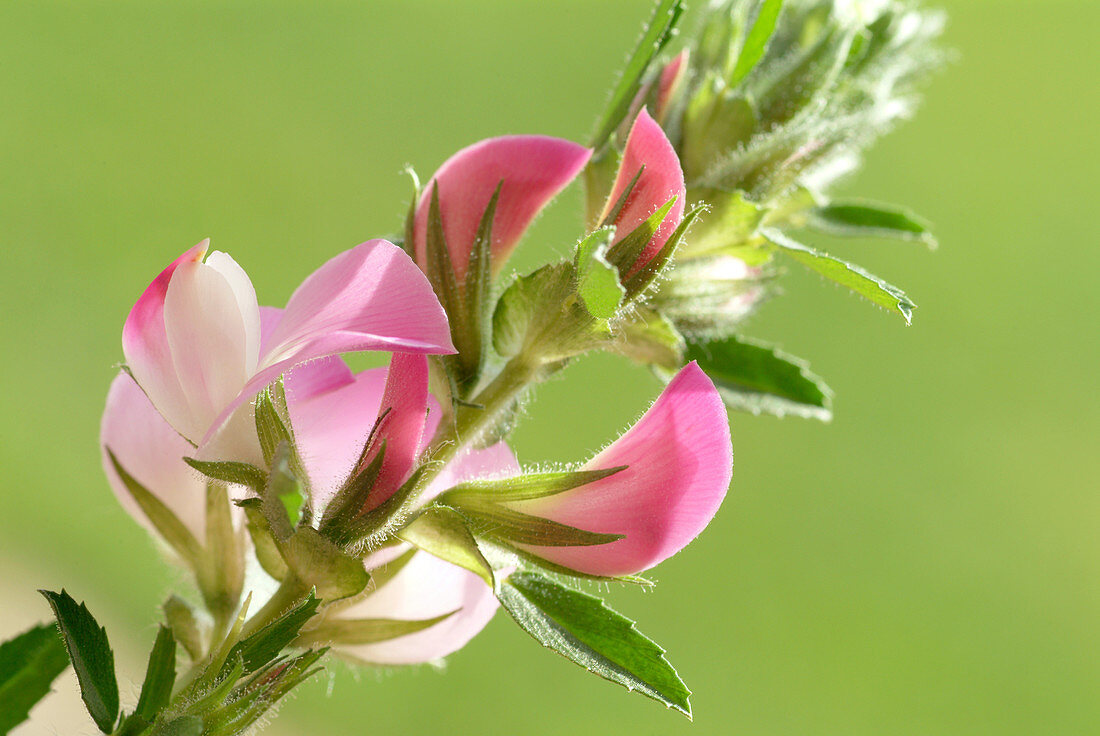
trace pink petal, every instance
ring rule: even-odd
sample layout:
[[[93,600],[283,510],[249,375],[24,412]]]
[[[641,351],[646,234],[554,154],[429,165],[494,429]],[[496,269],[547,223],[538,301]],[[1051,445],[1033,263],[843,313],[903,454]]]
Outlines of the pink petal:
[[[458,281],[464,279],[471,250],[480,220],[498,184],[503,183],[493,222],[492,241],[492,271],[498,272],[521,236],[541,209],[572,181],[586,165],[592,153],[589,149],[566,140],[544,136],[521,135],[487,139],[461,150],[443,164],[426,187],[417,209],[414,230],[415,251],[418,263],[424,268],[426,261],[426,235],[432,188],[437,186],[443,228]]]
[[[406,665],[423,663],[442,658],[459,649],[483,629],[495,613],[498,604],[493,592],[479,576],[423,552],[417,552],[396,575],[360,602],[341,612],[340,617],[348,619],[380,618],[406,620],[425,620],[453,612],[448,618],[424,630],[391,640],[365,645],[336,645],[336,652],[361,661],[384,665]]]
[[[683,215],[686,195],[686,189],[683,172],[674,149],[661,128],[643,108],[636,119],[628,137],[616,181],[600,219],[606,218],[629,184],[644,166],[642,173],[614,222],[616,228],[615,243],[624,238],[675,195],[677,199],[654,236],[628,274],[635,272],[659,252],[679,223]]]
[[[492,479],[513,477],[521,473],[520,465],[507,443],[502,441],[487,448],[470,448],[448,463],[435,479],[424,490],[421,501],[427,503],[454,486],[466,481],[481,479]]]
[[[377,441],[387,443],[380,471],[364,512],[376,507],[390,497],[411,474],[422,449],[429,410],[429,371],[427,359],[424,355],[393,353],[379,413],[380,424]]]
[[[421,376],[415,362],[425,359],[421,356],[397,355],[389,370],[382,368],[360,372],[349,383],[335,384],[336,371],[329,368],[327,378],[317,362],[294,368],[285,379],[288,403],[295,435],[311,483],[316,509],[323,510],[352,471],[367,439],[383,407],[397,403],[380,436],[387,438],[387,455],[376,488],[389,488],[389,493],[378,498],[380,503],[397,488],[391,479],[406,476],[436,430],[440,417],[439,405],[427,392],[425,365],[423,391],[418,388]],[[337,386],[329,391],[317,390],[326,380]],[[386,381],[395,366],[397,370],[392,381]],[[416,444],[409,442],[415,433]],[[391,395],[384,400],[387,390]]]
[[[707,375],[693,361],[680,371],[645,415],[627,432],[584,466],[589,469],[605,469],[627,464],[629,468],[602,480],[556,496],[513,504],[518,510],[594,532],[624,534],[625,538],[603,545],[580,547],[529,547],[533,552],[560,565],[592,574],[612,576],[636,573],[656,565],[682,549],[704,529],[718,509],[728,489],[732,472],[732,454],[728,421],[722,401]]]
[[[194,448],[169,425],[130,376],[120,373],[111,384],[101,424],[100,443],[104,468],[111,486],[123,508],[151,532],[156,532],[115,471],[105,450],[110,449],[124,469],[154,495],[164,502],[199,539],[204,538],[206,485],[203,478],[182,461],[182,457],[194,455]]]
[[[420,353],[454,353],[446,316],[426,278],[401,249],[384,240],[373,240],[362,244],[333,258],[310,276],[293,294],[281,318],[265,341],[259,370],[213,422],[204,440],[209,440],[234,411],[292,367],[316,359],[346,352],[374,350]]]
[[[164,303],[169,284],[175,271],[183,264],[201,262],[209,246],[209,240],[204,240],[173,261],[146,289],[128,315],[123,331],[123,351],[130,371],[162,413],[171,417],[187,417],[190,412],[188,403],[176,375],[164,323]]]
[[[166,416],[183,435],[193,440],[202,438],[222,409],[236,397],[256,368],[260,341],[260,318],[254,290],[246,274],[227,254],[216,252],[209,255],[205,263],[189,262],[179,265],[172,277],[164,300],[164,323],[176,376],[188,401],[188,416]]]
[[[688,67],[687,61],[689,56],[689,49],[684,49],[679,53],[663,68],[658,81],[658,90],[655,108],[655,113],[658,120],[663,120],[667,112],[667,108],[671,98],[677,87],[685,77]]]

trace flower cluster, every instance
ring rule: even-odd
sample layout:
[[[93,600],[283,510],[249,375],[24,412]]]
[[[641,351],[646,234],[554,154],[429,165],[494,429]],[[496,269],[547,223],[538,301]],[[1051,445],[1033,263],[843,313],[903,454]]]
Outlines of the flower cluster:
[[[520,135],[487,139],[455,153],[412,197],[401,242],[370,240],[331,258],[300,284],[284,308],[261,306],[245,270],[205,240],[172,261],[141,294],[122,328],[124,366],[110,387],[99,438],[106,475],[121,504],[192,571],[202,605],[170,598],[142,699],[134,713],[120,715],[117,697],[85,699],[100,729],[122,733],[240,733],[306,676],[326,651],[369,665],[405,665],[437,661],[468,643],[501,608],[535,639],[600,675],[689,714],[688,691],[655,644],[575,582],[590,580],[648,583],[637,576],[683,549],[713,519],[730,485],[733,458],[726,408],[829,418],[830,391],[801,362],[739,334],[781,252],[909,319],[913,305],[901,291],[844,261],[794,241],[787,231],[812,225],[841,232],[929,239],[923,224],[898,209],[829,202],[823,191],[876,131],[906,113],[939,18],[894,1],[856,11],[832,0],[739,0],[711,6],[696,40],[663,64],[656,63],[682,11],[679,0],[661,0],[588,145],[546,136]],[[595,456],[552,472],[524,469],[507,443],[530,389],[593,349],[615,352],[651,367],[666,384],[646,414]],[[565,258],[513,277],[504,267],[538,212],[578,178],[586,186],[587,226]],[[48,594],[64,631],[88,629],[90,615],[64,594]],[[341,356],[366,351],[389,353],[389,367],[353,373]],[[77,666],[81,681],[111,691],[105,672]],[[192,668],[175,680],[176,643],[186,649]]]

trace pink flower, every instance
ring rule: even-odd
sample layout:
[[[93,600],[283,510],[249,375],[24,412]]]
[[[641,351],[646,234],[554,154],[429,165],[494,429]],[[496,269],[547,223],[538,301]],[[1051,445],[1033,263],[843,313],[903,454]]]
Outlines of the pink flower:
[[[464,279],[479,223],[497,187],[501,186],[492,227],[492,271],[498,272],[527,228],[543,207],[573,180],[586,165],[591,155],[591,150],[573,142],[546,136],[520,135],[487,139],[463,149],[446,161],[429,181],[415,213],[414,239],[417,264],[426,269],[426,249],[429,212],[433,188],[437,189],[443,230],[457,279],[461,283]]]
[[[385,415],[377,435],[386,441],[386,457],[370,504],[382,503],[410,475],[439,422],[439,406],[427,392],[428,373],[424,355],[395,354],[389,367],[353,374],[339,358],[326,358],[296,367],[286,376],[285,385],[292,424],[318,516],[354,468],[365,441],[379,417]],[[487,624],[498,606],[493,592],[479,576],[418,550],[399,572],[340,611],[340,618],[382,618],[421,621],[449,614],[444,620],[415,633],[367,645],[336,645],[338,651],[352,658],[379,664],[410,664],[440,659],[461,647]],[[181,460],[195,450],[174,431],[128,374],[120,373],[112,385],[102,423],[101,441],[107,475],[123,506],[142,523],[150,527],[106,457],[108,447],[131,475],[173,510],[200,540],[204,532],[205,480]],[[519,468],[510,450],[502,443],[486,449],[470,451],[451,462],[425,491],[424,503],[454,484],[470,479],[515,474]],[[405,545],[366,558],[368,570],[386,566],[410,547]],[[278,323],[280,310],[263,309],[265,329]]]
[[[593,532],[625,535],[622,539],[601,545],[569,547],[526,546],[531,552],[554,563],[589,574],[608,576],[632,574],[652,567],[681,550],[705,528],[724,499],[732,476],[732,451],[726,410],[709,377],[692,361],[679,372],[648,411],[631,429],[587,463],[583,469],[628,468],[603,479],[551,497],[510,503],[513,509]]]
[[[612,223],[616,226],[615,242],[619,242],[675,196],[675,202],[664,218],[656,233],[632,267],[626,273],[627,278],[637,272],[660,251],[681,221],[685,209],[686,187],[683,173],[677,154],[659,124],[643,108],[639,113],[629,133],[616,179],[599,220],[605,221],[637,175],[638,178]]]
[[[126,320],[122,346],[130,372],[157,409],[184,438],[199,446],[209,443],[229,419],[259,391],[295,365],[344,352],[374,350],[432,353],[453,352],[446,317],[426,279],[404,252],[384,240],[372,240],[336,256],[307,278],[291,297],[284,314],[268,335],[262,335],[260,310],[251,281],[231,257],[218,251],[206,256],[208,241],[202,242],[178,258],[148,286]],[[237,435],[220,441],[219,451],[241,450]]]

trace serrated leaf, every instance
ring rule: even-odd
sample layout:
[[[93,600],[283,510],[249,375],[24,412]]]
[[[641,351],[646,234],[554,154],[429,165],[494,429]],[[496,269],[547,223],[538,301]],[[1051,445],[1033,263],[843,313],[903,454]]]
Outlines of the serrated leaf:
[[[574,259],[577,282],[577,292],[589,313],[596,319],[605,320],[610,319],[616,315],[626,291],[620,282],[618,270],[607,261],[606,254],[614,231],[614,227],[606,227],[595,231],[582,240],[577,246]]]
[[[451,509],[443,507],[431,507],[426,509],[412,522],[397,533],[398,537],[439,558],[463,568],[481,577],[491,589],[495,587],[493,569],[480,551],[474,538],[461,515]]]
[[[31,709],[50,692],[51,684],[68,666],[69,658],[64,644],[55,626],[51,624],[41,624],[0,645],[0,733],[6,733],[28,718]]]
[[[768,44],[776,28],[778,17],[782,7],[782,0],[763,0],[752,27],[747,36],[729,81],[729,86],[734,87],[750,73],[764,55]]]
[[[195,568],[200,564],[203,553],[201,546],[192,533],[164,503],[129,474],[118,461],[110,448],[106,448],[107,455],[124,486],[160,535],[186,563]]]
[[[171,696],[176,674],[176,641],[169,627],[161,626],[150,655],[145,678],[134,714],[138,718],[150,723],[156,718],[157,714],[167,706]]]
[[[560,584],[542,575],[517,571],[502,584],[498,596],[503,606],[518,624],[539,642],[599,676],[650,697],[690,717],[689,691],[664,656],[664,650],[637,630],[633,622],[605,605],[600,599]]]
[[[683,12],[683,0],[661,0],[656,7],[653,15],[647,24],[618,81],[607,106],[597,125],[597,130],[591,147],[598,150],[603,147],[612,133],[620,124],[628,112],[649,66],[672,36],[675,26]]]
[[[814,209],[810,214],[810,225],[816,229],[843,236],[885,237],[922,242],[934,248],[936,243],[927,223],[907,209],[890,205],[867,203],[834,203]]]
[[[233,646],[226,659],[227,665],[239,659],[243,666],[243,672],[247,674],[265,665],[280,654],[298,635],[303,625],[315,615],[321,601],[311,592],[308,596],[270,623]]]
[[[474,480],[461,483],[453,487],[440,496],[438,500],[445,505],[460,505],[473,502],[510,502],[531,500],[555,495],[605,478],[624,470],[628,466],[620,466],[607,469],[537,473],[532,473],[505,479]]]
[[[115,674],[114,657],[106,633],[83,603],[79,604],[64,590],[59,593],[40,589],[53,610],[63,637],[65,646],[77,675],[83,701],[97,726],[105,733],[112,732],[119,713],[119,693]]]
[[[913,311],[917,307],[904,292],[858,266],[796,242],[779,232],[772,230],[767,230],[762,233],[767,240],[787,255],[803,265],[848,288],[878,305],[902,315],[907,324],[911,324]]]
[[[191,467],[212,480],[233,484],[243,485],[252,489],[259,493],[266,483],[267,474],[255,466],[247,463],[232,461],[206,461],[184,456],[183,460]]]
[[[303,632],[296,643],[299,647],[315,643],[329,643],[347,645],[371,644],[390,640],[422,631],[445,620],[458,611],[456,610],[436,617],[422,620],[380,619],[334,619],[323,623],[316,627]]]
[[[805,362],[781,352],[772,346],[742,337],[729,337],[724,339],[705,343],[689,343],[685,356],[686,360],[695,360],[714,382],[726,405],[733,409],[779,416],[792,415],[828,421],[832,418],[831,405],[832,392],[820,378],[811,372]]]

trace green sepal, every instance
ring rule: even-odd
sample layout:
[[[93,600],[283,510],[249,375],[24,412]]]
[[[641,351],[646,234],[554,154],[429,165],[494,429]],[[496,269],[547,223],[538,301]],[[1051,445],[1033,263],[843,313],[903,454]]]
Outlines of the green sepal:
[[[585,224],[588,229],[597,228],[616,180],[621,160],[621,154],[613,147],[607,147],[602,152],[594,153],[584,171]]]
[[[105,629],[99,625],[84,603],[79,604],[63,589],[60,593],[44,590],[39,591],[47,600],[52,608],[63,637],[64,643],[77,676],[83,701],[97,726],[105,733],[112,733],[119,714],[119,693],[115,670],[114,656]]]
[[[418,263],[415,244],[415,217],[422,190],[419,178],[412,166],[406,166],[403,172],[408,174],[412,182],[413,188],[413,193],[406,213],[404,225],[404,235],[401,247],[412,260]]]
[[[316,613],[321,601],[311,591],[306,597],[273,621],[233,646],[226,659],[222,671],[226,672],[233,667],[232,663],[239,660],[244,674],[255,671],[275,658],[296,639],[305,623],[311,619]]]
[[[257,721],[291,690],[302,682],[323,669],[314,665],[328,652],[327,647],[316,650],[310,650],[284,661],[282,657],[259,669],[242,684],[234,688],[218,707],[205,716],[206,725],[202,736],[234,736],[248,731],[248,727]]]
[[[149,660],[139,699],[132,716],[151,724],[158,714],[167,706],[170,700],[176,673],[176,642],[171,629],[165,626],[160,626]]]
[[[607,255],[607,260],[619,270],[624,276],[631,271],[676,202],[677,197],[673,196],[633,230],[610,248]]]
[[[750,265],[756,266],[765,263],[770,257],[766,249],[752,247],[751,243],[760,241],[757,232],[769,214],[769,209],[749,200],[743,191],[730,191],[709,187],[699,187],[689,191],[689,196],[706,202],[710,209],[694,229],[690,241],[684,244],[682,252],[686,257],[693,258],[722,253],[736,256]]]
[[[178,555],[191,567],[197,569],[203,557],[203,549],[193,534],[165,504],[129,474],[119,462],[110,448],[106,448],[108,458],[125,487],[150,522],[161,536]]]
[[[386,439],[375,445],[374,440],[378,428],[389,411],[388,407],[379,418],[367,439],[359,459],[351,475],[341,487],[326,508],[318,527],[322,534],[340,543],[346,543],[352,540],[346,531],[353,526],[367,504],[382,467],[386,451]]]
[[[821,94],[834,85],[843,68],[856,33],[856,28],[842,28],[831,23],[812,46],[803,53],[785,74],[771,81],[770,87],[757,96],[757,108],[760,121],[769,128],[786,122],[808,106]]]
[[[284,579],[289,569],[279,550],[279,546],[262,511],[262,501],[258,498],[251,498],[238,501],[237,505],[245,512],[246,526],[253,544],[255,555],[262,568],[273,578],[280,581]]]
[[[641,365],[648,365],[669,370],[676,370],[684,364],[685,340],[678,330],[665,316],[646,307],[637,307],[629,320],[619,323],[617,338],[611,347],[614,351],[628,357]]]
[[[227,487],[219,482],[207,483],[206,494],[204,559],[195,574],[207,606],[216,618],[229,617],[238,605],[244,582],[245,564],[245,550],[241,535],[234,522]]]
[[[570,526],[545,518],[524,513],[504,505],[489,501],[476,501],[469,499],[458,510],[468,521],[471,529],[476,535],[510,545],[525,545],[555,547],[595,546],[609,543],[622,539],[625,535],[594,532]]]
[[[490,588],[495,588],[493,569],[480,550],[462,515],[450,508],[438,506],[425,509],[409,524],[396,533],[398,537],[439,558],[463,568],[481,577]]]
[[[616,315],[626,292],[620,281],[618,270],[607,261],[606,255],[615,231],[613,227],[603,227],[586,236],[576,247],[574,257],[574,266],[577,282],[577,292],[589,313],[597,320],[608,320]]]
[[[295,644],[300,647],[316,643],[327,643],[347,645],[356,645],[371,644],[394,639],[424,630],[451,617],[457,610],[432,618],[421,620],[387,619],[336,619],[324,622],[316,627],[302,632]]]
[[[261,497],[261,509],[276,539],[285,539],[289,537],[298,521],[304,500],[298,475],[294,473],[291,467],[291,457],[293,452],[288,444],[284,441],[277,446],[272,455],[270,472]]]
[[[648,287],[657,279],[671,262],[673,255],[687,232],[698,217],[707,209],[705,205],[699,205],[685,212],[679,224],[658,252],[651,257],[639,270],[624,281],[624,286],[628,300],[632,299],[645,292]]]
[[[782,0],[762,0],[755,20],[743,44],[735,66],[729,80],[729,86],[733,87],[740,83],[752,71],[763,56],[776,27],[779,14],[783,4]]]
[[[259,494],[267,482],[267,474],[262,470],[251,464],[233,461],[205,461],[190,457],[183,457],[184,462],[211,480],[246,486]]]
[[[731,336],[725,339],[702,343],[688,343],[685,359],[696,361],[714,382],[719,393],[729,408],[756,414],[764,413],[780,416],[791,415],[828,421],[832,418],[831,404],[832,392],[822,379],[811,372],[804,361],[785,354],[772,346],[747,338]]]
[[[616,221],[630,196],[637,185],[645,169],[645,165],[643,163],[624,188],[615,202],[611,203],[599,224],[599,228],[614,227],[615,220]]]
[[[28,718],[32,708],[50,692],[52,683],[68,666],[69,658],[64,644],[54,624],[40,624],[0,645],[0,732],[5,734]]]
[[[618,81],[607,106],[598,123],[591,147],[597,151],[602,149],[628,112],[649,66],[672,37],[675,26],[684,10],[682,0],[660,0],[647,24]]]
[[[762,234],[772,245],[776,246],[779,250],[803,265],[840,284],[880,306],[902,315],[907,324],[911,324],[913,311],[917,307],[903,291],[864,270],[860,267],[796,242],[778,231],[765,229]]]
[[[346,553],[311,527],[304,526],[297,529],[286,542],[280,545],[283,557],[288,567],[300,580],[314,587],[317,597],[328,602],[353,596],[364,590],[371,579],[361,560]]]
[[[518,278],[505,290],[497,304],[493,318],[494,329],[493,338],[495,350],[504,357],[512,357],[526,351],[545,362],[560,360],[582,352],[599,343],[598,324],[574,294],[574,270],[571,262],[559,262],[541,267],[532,273]]]
[[[492,229],[503,181],[501,181],[494,191],[482,214],[469,255],[463,286],[465,318],[458,323],[462,329],[456,337],[455,345],[459,352],[458,358],[464,368],[461,382],[464,388],[475,383],[481,370],[489,340],[488,333],[491,323],[492,274],[501,264],[492,263]]]
[[[171,595],[162,606],[166,624],[171,630],[175,639],[184,649],[193,662],[200,661],[204,652],[202,628],[194,611],[190,605],[175,595]]]
[[[520,627],[542,644],[599,676],[654,699],[691,717],[689,700],[690,692],[664,656],[664,650],[637,630],[633,622],[605,605],[600,599],[556,582],[543,575],[516,571],[502,583],[498,595],[500,602]]]
[[[184,716],[165,722],[163,726],[158,726],[155,736],[204,736],[204,725],[202,719],[195,716]]]
[[[815,229],[836,235],[856,237],[882,237],[921,242],[933,248],[938,244],[926,222],[907,209],[891,205],[857,202],[835,202],[811,210],[808,224]]]
[[[437,499],[441,504],[458,506],[496,502],[512,502],[532,500],[551,496],[601,480],[624,470],[628,466],[619,466],[607,469],[539,473],[534,473],[503,479],[466,481],[457,485],[448,490]]]
[[[265,463],[270,467],[273,462],[276,450],[280,444],[285,442],[290,447],[294,447],[294,439],[286,406],[282,380],[281,379],[273,386],[267,387],[257,395],[254,408],[255,426]]]
[[[688,102],[684,114],[681,158],[686,180],[691,184],[704,177],[711,178],[713,169],[731,152],[746,144],[756,131],[758,126],[756,107],[751,98],[744,94],[733,95],[726,93],[725,87],[716,74],[710,74],[698,88]]]

